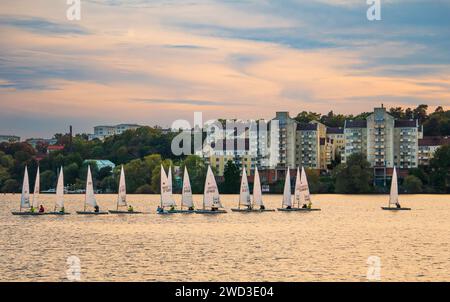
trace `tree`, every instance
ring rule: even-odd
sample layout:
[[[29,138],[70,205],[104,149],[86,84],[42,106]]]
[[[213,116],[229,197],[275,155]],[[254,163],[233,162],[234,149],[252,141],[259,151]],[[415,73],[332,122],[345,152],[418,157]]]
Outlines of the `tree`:
[[[10,179],[6,180],[1,190],[2,192],[9,193],[14,193],[18,192],[19,188],[19,183],[14,179]]]
[[[431,170],[432,170],[431,177],[431,181],[435,189],[439,192],[446,193],[450,193],[450,145],[444,145],[436,150],[433,158],[430,162]]]
[[[335,181],[335,189],[336,193],[350,194],[355,193],[366,193],[371,191],[371,186],[372,174],[370,168],[370,163],[366,159],[364,155],[360,153],[355,153],[350,156],[345,164],[341,164],[337,167],[333,173]]]
[[[48,170],[43,172],[42,172],[40,176],[41,185],[41,189],[43,190],[47,190],[51,188],[55,188],[56,186],[56,176],[54,172],[50,170]]]
[[[224,181],[222,185],[222,189],[223,193],[228,194],[235,194],[239,192],[240,186],[240,170],[238,166],[232,161],[228,161],[224,169]]]
[[[416,193],[421,193],[423,189],[422,188],[422,181],[417,177],[413,175],[409,175],[404,179],[403,186],[404,188],[407,193],[415,194]]]

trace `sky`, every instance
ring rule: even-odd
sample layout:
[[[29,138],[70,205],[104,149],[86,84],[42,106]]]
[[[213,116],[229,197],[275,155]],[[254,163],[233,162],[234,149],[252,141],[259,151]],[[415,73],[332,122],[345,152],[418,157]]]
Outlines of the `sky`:
[[[93,126],[101,124],[135,123],[168,127],[177,119],[185,119],[193,123],[194,112],[202,112],[204,121],[215,118],[273,118],[276,111],[289,111],[293,117],[302,110],[324,113],[331,111],[348,114],[371,110],[382,103],[386,106],[415,106],[426,102],[432,109],[439,105],[450,110],[450,0],[381,0],[381,21],[367,21],[367,0],[89,0],[81,0],[81,20],[67,20],[67,0],[2,0],[0,6],[0,134],[14,134],[23,137],[50,137],[55,133],[65,133],[72,124],[76,133],[91,133]]]

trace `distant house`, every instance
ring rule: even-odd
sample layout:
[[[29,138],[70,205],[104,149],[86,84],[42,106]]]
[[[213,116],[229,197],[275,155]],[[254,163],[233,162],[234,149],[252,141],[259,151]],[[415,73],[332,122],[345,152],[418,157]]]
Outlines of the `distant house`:
[[[47,154],[49,154],[53,152],[59,151],[63,151],[64,150],[64,146],[60,145],[51,145],[53,146],[48,146],[47,149]]]
[[[34,148],[39,144],[48,145],[53,145],[57,144],[57,139],[55,138],[50,139],[38,138],[31,138],[26,140],[26,142],[29,144]]]
[[[108,160],[100,160],[88,159],[83,162],[85,163],[90,163],[94,162],[99,170],[106,167],[111,167],[111,171],[112,170],[114,169],[116,165],[112,162]]]
[[[20,138],[19,136],[9,135],[0,135],[0,143],[6,142],[7,143],[13,143],[20,142]]]

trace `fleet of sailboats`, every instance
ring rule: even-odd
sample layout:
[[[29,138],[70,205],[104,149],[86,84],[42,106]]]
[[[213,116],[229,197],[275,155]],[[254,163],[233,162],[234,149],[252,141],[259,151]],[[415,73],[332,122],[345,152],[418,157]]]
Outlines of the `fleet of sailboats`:
[[[388,206],[389,207],[382,207],[383,210],[399,211],[400,210],[411,210],[411,208],[402,208],[399,202],[398,191],[398,181],[397,176],[396,167],[394,167],[391,184],[389,201]]]
[[[166,174],[163,166],[161,164],[161,186],[160,205],[157,212],[161,214],[182,213],[215,214],[227,213],[221,202],[219,192],[215,177],[210,166],[208,166],[201,209],[195,210],[189,174],[186,166],[184,170],[180,209],[176,209],[177,205],[173,197],[172,176],[172,168]],[[28,168],[25,166],[20,203],[20,211],[12,211],[12,215],[67,215],[64,206],[64,176],[63,167],[60,168],[56,190],[56,199],[53,211],[46,213],[38,210],[40,198],[40,176],[39,167],[37,168],[36,179],[32,198],[30,197]],[[287,168],[282,202],[282,206],[278,211],[320,211],[319,207],[313,209],[307,176],[304,168],[302,166],[301,173],[299,167],[297,171],[293,200],[291,192],[290,170]],[[276,211],[265,208],[262,197],[261,182],[259,172],[256,167],[254,176],[253,199],[250,193],[247,171],[243,169],[239,195],[238,208],[233,208],[232,212],[253,212]],[[94,191],[91,169],[88,165],[84,207],[84,211],[77,211],[77,214],[96,215],[109,213],[100,210]],[[127,203],[125,170],[122,165],[120,173],[119,187],[117,199],[116,209],[108,212],[115,214],[143,214],[136,211]],[[399,201],[397,172],[394,166],[388,206],[381,209],[386,210],[397,211],[404,210],[412,209],[401,207]],[[87,208],[92,206],[93,210]]]

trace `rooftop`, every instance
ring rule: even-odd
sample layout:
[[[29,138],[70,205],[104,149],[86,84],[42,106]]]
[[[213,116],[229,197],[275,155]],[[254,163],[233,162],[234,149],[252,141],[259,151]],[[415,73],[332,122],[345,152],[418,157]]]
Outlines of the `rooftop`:
[[[346,120],[345,123],[345,128],[367,128],[367,121],[365,120]]]
[[[418,125],[417,120],[395,120],[395,126],[396,128],[413,127],[417,127]]]
[[[304,131],[313,131],[317,130],[317,123],[298,123],[297,126],[297,130]]]
[[[328,127],[327,130],[327,134],[342,134],[344,133],[344,129],[340,127]]]

